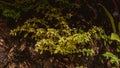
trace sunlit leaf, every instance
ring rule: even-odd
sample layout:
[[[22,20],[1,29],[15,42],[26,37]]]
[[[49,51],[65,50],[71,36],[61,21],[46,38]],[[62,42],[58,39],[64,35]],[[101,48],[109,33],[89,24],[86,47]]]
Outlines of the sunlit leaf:
[[[112,33],[111,36],[111,40],[115,40],[119,42],[120,42],[120,38],[118,34],[114,33]]]

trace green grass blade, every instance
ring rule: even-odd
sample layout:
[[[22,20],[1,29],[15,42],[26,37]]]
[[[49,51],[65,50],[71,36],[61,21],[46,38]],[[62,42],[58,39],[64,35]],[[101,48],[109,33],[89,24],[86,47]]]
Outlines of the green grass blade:
[[[106,7],[99,3],[97,4],[102,7],[106,13],[106,14],[109,18],[112,26],[113,32],[116,33],[116,29],[113,16],[111,14],[107,9]]]
[[[120,22],[119,20],[118,27],[119,33],[120,31]]]

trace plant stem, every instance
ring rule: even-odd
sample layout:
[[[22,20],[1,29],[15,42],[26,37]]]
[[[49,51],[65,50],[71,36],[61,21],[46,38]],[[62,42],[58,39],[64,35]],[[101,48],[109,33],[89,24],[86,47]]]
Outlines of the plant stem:
[[[106,13],[106,14],[109,18],[112,26],[113,32],[116,33],[116,27],[114,21],[114,19],[110,12],[106,9],[106,7],[99,3],[97,4],[102,7]]]

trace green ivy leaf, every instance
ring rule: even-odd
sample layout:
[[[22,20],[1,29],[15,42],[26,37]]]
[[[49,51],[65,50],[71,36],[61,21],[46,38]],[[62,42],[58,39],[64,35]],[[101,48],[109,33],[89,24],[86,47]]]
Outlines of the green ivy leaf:
[[[111,40],[115,40],[119,42],[120,42],[120,38],[118,34],[114,33],[112,33],[111,36]]]
[[[110,52],[107,52],[102,55],[105,57],[110,58],[110,62],[113,64],[116,63],[114,64],[119,64],[120,60],[117,56]]]

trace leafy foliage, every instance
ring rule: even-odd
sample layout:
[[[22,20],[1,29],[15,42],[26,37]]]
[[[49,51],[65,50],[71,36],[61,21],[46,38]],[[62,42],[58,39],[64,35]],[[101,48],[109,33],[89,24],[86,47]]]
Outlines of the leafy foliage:
[[[45,25],[43,20],[43,22],[42,23],[41,19],[33,18],[28,20],[27,20],[23,26],[20,26],[13,30],[11,32],[12,35],[15,35],[24,33],[24,38],[31,37],[31,39],[35,40],[36,41],[37,41],[35,45],[36,47],[36,51],[40,51],[40,54],[42,54],[46,51],[48,51],[52,54],[62,54],[64,55],[76,53],[83,53],[81,54],[86,55],[88,56],[94,54],[94,50],[90,48],[86,48],[80,49],[82,48],[77,48],[78,46],[76,45],[80,45],[80,47],[86,45],[86,44],[91,47],[90,45],[92,45],[93,41],[92,42],[93,38],[99,39],[102,38],[102,39],[106,39],[104,33],[102,29],[98,27],[94,27],[87,32],[82,31],[75,28],[70,28],[65,21],[59,22],[59,24],[56,24],[60,26],[60,28],[59,29],[51,28],[46,28],[50,26],[49,25]],[[44,25],[40,27],[39,25]],[[43,28],[41,27],[46,26]]]
[[[8,9],[4,9],[3,14],[2,12],[3,16],[10,18],[14,18],[12,19],[16,20],[16,23],[19,17],[20,17],[20,13],[13,10]]]
[[[120,61],[120,59],[115,55],[110,52],[107,52],[103,54],[104,57],[109,58],[110,58],[110,62],[113,64],[114,64],[119,67]]]
[[[100,60],[100,64],[105,62],[102,62],[101,54],[106,57],[109,57],[110,59],[111,64],[119,64],[119,58],[114,52],[120,53],[120,39],[119,35],[118,35],[120,31],[120,21],[118,24],[118,29],[119,31],[117,31],[117,27],[115,25],[115,20],[111,13],[110,13],[104,5],[96,3],[97,2],[96,0],[94,4],[90,1],[84,0],[64,0],[66,1],[58,0],[51,0],[53,1],[45,0],[16,0],[12,1],[0,1],[0,5],[1,15],[2,15],[7,18],[11,18],[17,22],[18,23],[13,23],[18,27],[12,30],[11,31],[11,35],[19,37],[18,39],[24,38],[26,39],[28,43],[34,43],[31,45],[34,45],[35,49],[43,58],[44,54],[48,56],[49,55],[45,53],[51,53],[49,54],[53,56],[60,55],[70,57],[69,60],[65,60],[68,62],[72,62],[73,61],[72,59],[77,59],[78,60],[76,63],[82,60],[83,57],[84,59],[88,61],[91,56],[90,60],[96,59],[97,56],[101,56],[96,60]],[[106,32],[110,33],[108,31],[104,32],[104,27],[102,28],[94,26],[96,22],[99,27],[98,23],[104,22],[107,24],[109,23],[105,22],[106,17],[99,17],[103,19],[102,21],[100,18],[100,21],[96,21],[98,17],[104,14],[97,10],[100,7],[96,7],[97,5],[101,6],[104,10],[110,21],[112,25],[113,33],[111,33],[111,38],[108,33],[106,36]],[[20,49],[15,49],[20,51],[23,47],[23,52],[28,46],[21,46],[20,45]],[[60,61],[53,57],[51,62],[52,62],[56,61],[57,63]],[[85,65],[79,66],[77,67],[83,68],[87,66],[86,62]],[[108,51],[112,51],[113,53],[108,52]],[[28,52],[25,53],[29,53],[27,49],[26,51]],[[19,48],[19,46],[15,46],[17,47]],[[77,58],[76,58],[76,54],[77,54]],[[103,23],[102,26],[104,26]],[[61,58],[60,56],[59,59]]]
[[[112,33],[111,36],[111,40],[115,40],[119,42],[120,42],[120,38],[118,34],[114,33]]]

